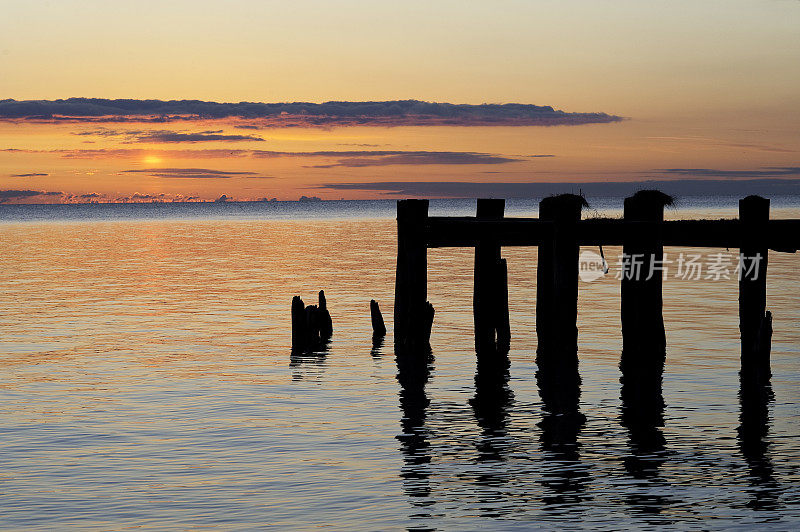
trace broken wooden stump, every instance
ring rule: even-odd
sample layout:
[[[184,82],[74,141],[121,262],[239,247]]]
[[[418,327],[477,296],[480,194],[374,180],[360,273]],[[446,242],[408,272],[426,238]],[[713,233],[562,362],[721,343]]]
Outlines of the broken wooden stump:
[[[371,320],[373,332],[373,341],[378,338],[383,338],[386,334],[386,327],[377,301],[373,299],[370,302],[370,306]]]
[[[319,295],[319,304],[306,306],[300,296],[293,296],[291,310],[292,332],[292,352],[308,352],[317,350],[324,346],[333,334],[332,321],[328,310],[324,291],[320,290]]]
[[[332,322],[330,314],[327,308],[327,303],[324,290],[320,290],[318,294],[319,305],[317,315],[319,322],[320,337],[324,340],[328,340],[333,334]]]

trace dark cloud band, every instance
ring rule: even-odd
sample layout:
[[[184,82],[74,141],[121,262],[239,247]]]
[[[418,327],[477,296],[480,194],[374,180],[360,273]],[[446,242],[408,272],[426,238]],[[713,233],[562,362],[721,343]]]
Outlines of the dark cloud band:
[[[286,127],[358,125],[436,125],[477,126],[486,125],[531,126],[576,125],[621,121],[621,117],[601,112],[580,113],[557,110],[552,107],[517,103],[480,105],[424,102],[415,100],[368,102],[333,101],[322,103],[295,102],[291,103],[262,103],[254,102],[224,103],[193,100],[157,100],[70,98],[55,100],[0,100],[0,119],[11,119],[102,123],[125,122],[168,122],[178,120],[236,118],[258,121],[258,125],[265,127]]]

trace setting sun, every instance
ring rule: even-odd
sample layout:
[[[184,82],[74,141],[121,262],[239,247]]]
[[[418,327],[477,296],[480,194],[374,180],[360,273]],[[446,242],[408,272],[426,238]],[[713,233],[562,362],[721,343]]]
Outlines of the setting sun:
[[[149,165],[154,165],[158,164],[162,162],[162,158],[155,156],[147,156],[143,158],[143,163]]]

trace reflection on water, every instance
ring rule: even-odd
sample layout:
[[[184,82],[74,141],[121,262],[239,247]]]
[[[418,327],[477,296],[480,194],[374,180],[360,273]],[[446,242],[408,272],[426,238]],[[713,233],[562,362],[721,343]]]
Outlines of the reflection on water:
[[[510,364],[507,354],[493,351],[487,356],[478,356],[476,373],[474,378],[475,388],[475,395],[470,401],[476,420],[481,429],[481,438],[477,446],[478,460],[482,462],[503,461],[505,453],[509,451],[506,438],[509,409],[513,406],[514,395],[508,384]],[[502,482],[502,475],[489,471],[478,480],[479,483],[491,486]]]
[[[669,352],[659,388],[647,387],[636,397],[620,379],[619,281],[607,277],[579,287],[580,369],[540,367],[535,362],[536,249],[507,249],[512,347],[507,357],[474,353],[472,307],[473,250],[431,249],[428,297],[437,309],[431,352],[393,357],[390,319],[385,343],[373,343],[368,301],[385,301],[384,316],[391,316],[395,251],[394,220],[308,221],[285,220],[45,223],[0,224],[0,362],[4,372],[0,384],[0,529],[31,530],[150,528],[299,529],[326,528],[355,530],[568,528],[795,529],[800,521],[800,395],[800,296],[795,256],[770,256],[769,306],[776,318],[771,384],[751,389],[739,383],[737,281],[714,283],[665,280],[664,300]],[[314,293],[324,287],[336,333],[322,352],[291,356],[290,303],[294,294]],[[620,248],[609,248],[605,256],[614,265]]]
[[[291,352],[289,365],[292,370],[292,380],[295,381],[312,379],[321,377],[325,367],[328,353],[325,349],[308,353],[301,353],[294,351]]]
[[[774,477],[772,464],[769,455],[769,443],[768,439],[770,422],[769,405],[775,398],[769,381],[759,383],[742,374],[739,398],[741,407],[740,424],[737,430],[739,447],[748,467],[749,492],[752,498],[748,501],[747,506],[756,510],[775,510],[779,504],[779,487]]]
[[[555,510],[561,512],[568,511],[569,506],[578,504],[586,498],[585,491],[590,478],[587,468],[581,462],[579,436],[586,419],[579,406],[581,381],[576,358],[566,356],[550,356],[546,353],[539,352],[537,358],[539,365],[536,378],[542,403],[543,416],[539,426],[541,430],[540,442],[545,459],[557,465],[547,473],[541,483],[551,491],[542,498],[546,504],[554,506]]]
[[[383,352],[383,348],[385,341],[385,336],[377,336],[373,335],[372,342],[372,348],[370,352],[371,356],[375,358],[382,356]]]
[[[666,439],[663,434],[665,404],[663,399],[662,388],[663,369],[666,358],[663,353],[623,353],[620,365],[621,373],[621,406],[620,423],[628,432],[629,455],[624,458],[625,471],[633,478],[639,480],[650,480],[655,487],[660,481],[658,477],[660,467],[667,461]],[[633,492],[626,497],[626,501],[632,510],[646,515],[659,514],[668,506],[676,503],[670,497],[650,490],[646,493]],[[672,522],[669,518],[665,522]]]
[[[402,432],[396,437],[400,441],[404,462],[400,475],[403,480],[405,490],[414,505],[423,507],[431,504],[431,488],[428,481],[429,473],[427,469],[431,461],[429,450],[429,431],[425,426],[426,412],[430,403],[425,390],[431,370],[433,361],[433,354],[428,349],[421,351],[401,351],[396,353],[396,361],[398,370],[397,379],[400,385],[399,397],[402,414],[401,419]],[[422,513],[415,516],[421,517],[429,515]]]

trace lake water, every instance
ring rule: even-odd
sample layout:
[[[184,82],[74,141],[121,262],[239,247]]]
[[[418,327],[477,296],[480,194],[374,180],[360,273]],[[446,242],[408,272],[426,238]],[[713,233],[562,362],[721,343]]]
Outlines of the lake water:
[[[771,390],[765,390],[752,415],[743,415],[739,395],[738,287],[736,279],[686,280],[666,275],[664,293],[668,348],[663,384],[663,422],[642,433],[621,419],[619,281],[612,275],[580,284],[579,327],[582,423],[573,423],[567,434],[555,429],[537,384],[535,313],[536,248],[507,248],[512,341],[508,379],[488,388],[478,379],[472,332],[472,251],[464,249],[429,250],[429,298],[437,310],[432,337],[433,360],[426,386],[400,387],[391,334],[396,239],[393,201],[361,202],[165,205],[0,206],[0,361],[0,526],[6,529],[333,529],[337,530],[594,528],[601,529],[798,529],[800,515],[800,255],[770,253],[767,306],[774,314]],[[325,353],[292,357],[289,308],[294,294],[313,304],[317,290],[325,289],[334,325],[334,337]],[[712,203],[689,199],[669,217],[734,216],[736,203],[725,199]],[[390,332],[383,346],[373,348],[368,304],[379,299]],[[431,214],[474,214],[474,201],[432,201]],[[772,202],[774,217],[800,217],[800,200],[781,197]],[[509,201],[508,215],[535,215],[535,201]],[[615,214],[619,199],[596,201],[602,213]],[[613,265],[621,249],[608,248],[605,255]],[[696,252],[668,247],[668,256]]]

